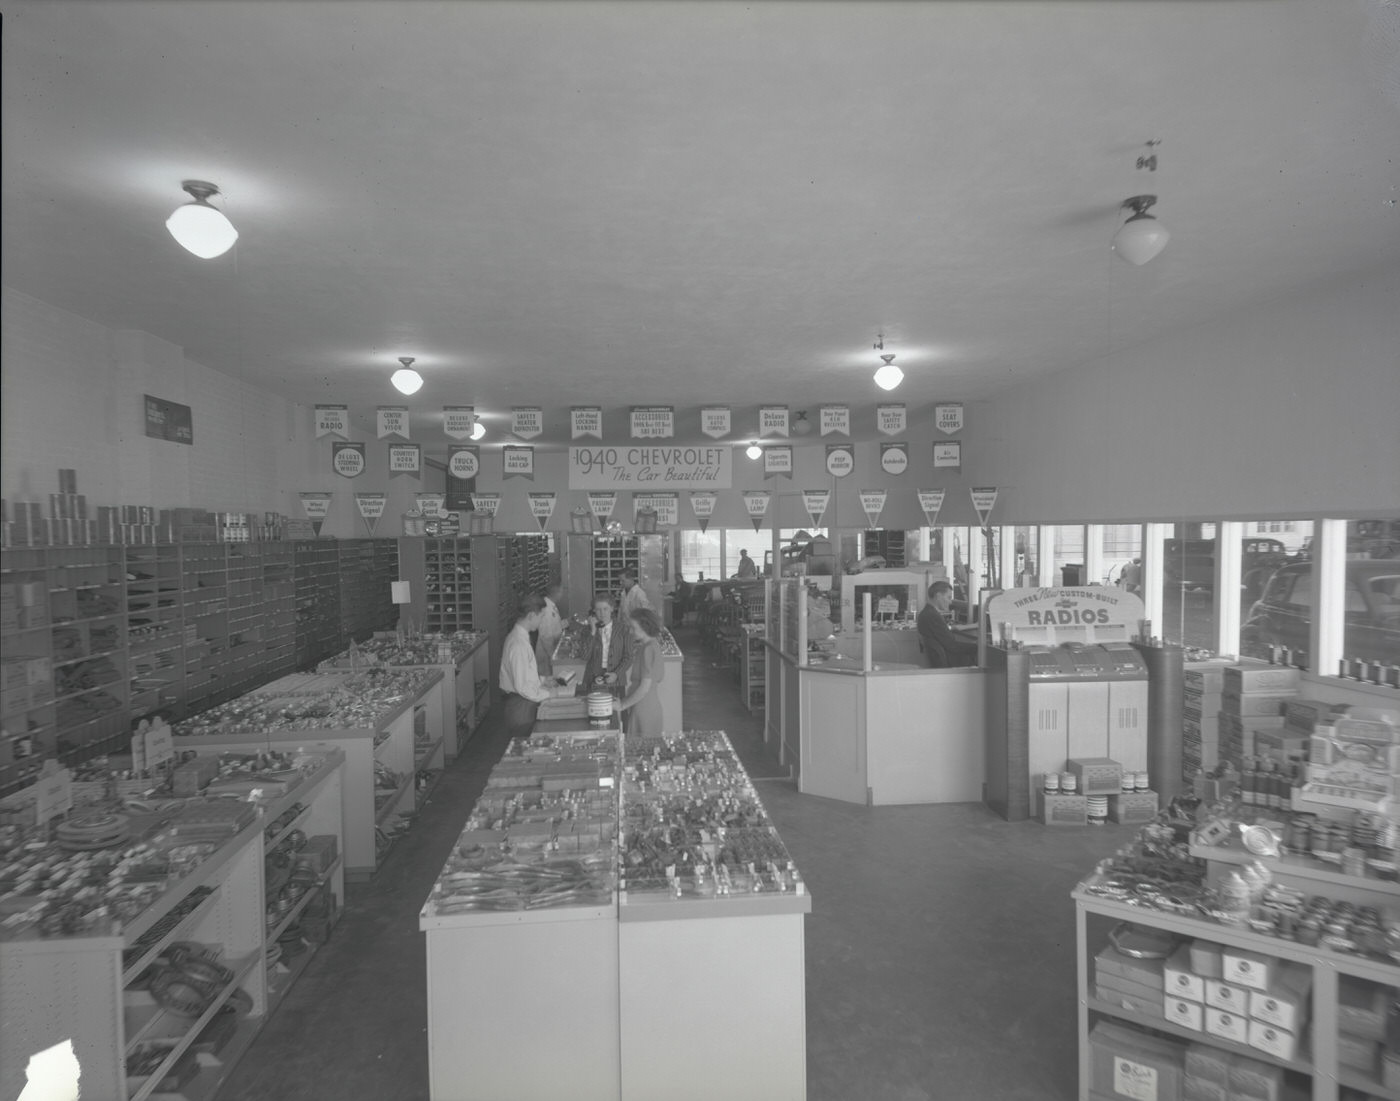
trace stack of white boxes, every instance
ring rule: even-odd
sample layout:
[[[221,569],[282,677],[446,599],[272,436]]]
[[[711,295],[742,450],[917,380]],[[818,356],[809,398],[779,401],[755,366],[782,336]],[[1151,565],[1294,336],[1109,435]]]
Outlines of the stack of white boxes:
[[[1221,708],[1226,661],[1217,660],[1187,664],[1184,669],[1183,742],[1182,762],[1183,780],[1190,781],[1198,770],[1210,771],[1219,763],[1219,726],[1218,713]]]
[[[1254,733],[1260,730],[1277,730],[1285,725],[1284,708],[1287,702],[1298,695],[1301,672],[1295,668],[1259,662],[1244,662],[1225,668],[1218,722],[1221,756],[1242,768],[1245,759],[1255,755]]]

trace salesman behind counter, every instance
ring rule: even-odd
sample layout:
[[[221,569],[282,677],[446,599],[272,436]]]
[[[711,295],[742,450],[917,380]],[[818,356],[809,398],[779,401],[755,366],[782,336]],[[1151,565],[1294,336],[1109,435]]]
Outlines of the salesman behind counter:
[[[921,651],[928,668],[951,668],[977,665],[977,643],[960,636],[949,626],[947,620],[953,601],[953,587],[947,580],[939,580],[930,585],[927,591],[927,600],[916,619]]]

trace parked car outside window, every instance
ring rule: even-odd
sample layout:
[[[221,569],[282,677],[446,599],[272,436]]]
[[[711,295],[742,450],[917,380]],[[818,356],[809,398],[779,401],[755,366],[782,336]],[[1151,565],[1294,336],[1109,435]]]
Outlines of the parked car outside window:
[[[1400,664],[1400,559],[1354,560],[1346,562],[1344,629],[1344,657],[1386,664]],[[1308,668],[1307,653],[1313,616],[1313,562],[1305,561],[1285,565],[1273,573],[1243,626],[1241,646],[1244,656],[1268,659],[1271,645],[1286,647],[1293,651],[1296,663]]]

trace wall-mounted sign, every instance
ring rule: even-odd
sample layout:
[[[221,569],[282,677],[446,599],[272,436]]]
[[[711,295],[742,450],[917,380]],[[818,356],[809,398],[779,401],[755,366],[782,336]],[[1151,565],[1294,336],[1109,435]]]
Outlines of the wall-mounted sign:
[[[907,422],[907,413],[905,405],[901,403],[879,405],[877,409],[877,427],[881,434],[888,435],[898,435],[906,432]]]
[[[615,508],[617,492],[589,492],[588,497],[590,511],[599,524],[600,529],[605,527]]]
[[[407,406],[379,406],[377,410],[377,438],[382,439],[391,435],[396,435],[406,439],[410,439],[409,422],[409,412]]]
[[[534,477],[534,447],[525,446],[507,445],[502,449],[503,469],[503,478],[508,479],[514,477],[522,477],[532,481]]]
[[[970,493],[973,504],[979,518],[979,524],[982,528],[986,528],[990,514],[996,502],[998,492],[997,487],[970,487]]]
[[[1019,588],[1006,590],[990,598],[987,608],[988,621],[998,636],[1004,634],[1024,643],[1056,645],[1071,642],[1094,644],[1129,641],[1137,632],[1144,614],[1144,606],[1140,597],[1118,588],[1093,586],[1081,588]]]
[[[602,417],[602,408],[597,406],[577,407],[571,408],[570,422],[571,426],[571,439],[575,440],[591,436],[600,440],[603,438]]]
[[[884,472],[893,476],[901,475],[907,471],[909,463],[907,443],[881,443],[880,460],[881,467]]]
[[[366,469],[365,446],[363,442],[338,442],[333,443],[331,454],[332,467],[336,474],[349,478],[357,477]]]
[[[771,497],[771,491],[743,491],[742,494],[748,514],[755,531],[760,529],[764,515],[766,514]]]
[[[514,435],[524,439],[529,439],[539,436],[543,430],[543,416],[541,407],[515,407],[512,411],[512,431]]]
[[[887,501],[887,491],[883,489],[862,489],[859,494],[862,507],[866,514],[871,527],[879,527],[879,518]]]
[[[554,510],[556,502],[556,493],[552,491],[544,492],[528,492],[531,511],[543,532]]]
[[[572,446],[569,450],[569,489],[594,489],[666,490],[675,489],[722,489],[731,487],[732,471],[732,448],[728,446],[682,446],[637,445],[624,447],[590,446]]]
[[[789,410],[787,406],[765,406],[759,408],[759,435],[776,435],[785,437],[789,435]]]
[[[144,408],[145,433],[147,437],[180,443],[192,446],[192,407],[145,394]]]
[[[917,491],[921,509],[925,514],[929,527],[936,526],[937,518],[942,506],[946,493],[946,489],[921,489]]]
[[[842,405],[832,405],[820,407],[820,432],[822,436],[838,432],[850,436],[850,410],[848,406]]]
[[[833,477],[842,478],[851,474],[854,469],[854,455],[852,447],[847,444],[833,444],[826,447],[826,469]]]
[[[702,532],[706,532],[708,523],[713,514],[717,498],[717,493],[701,491],[690,493],[690,501],[693,512],[698,522]]]
[[[805,508],[811,518],[814,527],[821,527],[821,518],[825,511],[829,502],[830,490],[826,489],[818,490],[804,490],[802,494]]]
[[[447,498],[446,494],[435,492],[415,492],[414,496],[416,508],[424,517],[439,517],[446,514]]]
[[[366,524],[370,535],[374,535],[378,522],[385,510],[387,497],[385,493],[355,493],[355,499],[359,513]]]
[[[701,409],[701,430],[706,436],[717,439],[730,435],[731,430],[731,411],[729,407],[706,407]]]
[[[961,441],[936,442],[933,445],[934,468],[961,469]]]
[[[791,478],[793,469],[793,448],[789,445],[771,445],[763,449],[764,473],[765,479],[779,476]]]
[[[348,438],[349,430],[349,422],[348,405],[323,405],[317,404],[315,408],[315,434],[317,438],[332,434]]]
[[[940,403],[935,406],[935,427],[941,432],[948,435],[956,434],[962,429],[964,422],[964,406],[960,403]]]
[[[403,444],[393,443],[388,446],[388,464],[391,477],[403,476],[420,477],[422,462],[421,445],[410,443]]]
[[[633,407],[630,411],[630,434],[633,439],[670,438],[674,437],[674,411],[672,407],[653,406],[651,407]]]
[[[300,492],[299,496],[305,516],[311,521],[313,532],[319,536],[323,522],[328,515],[333,495],[327,492]]]
[[[469,439],[475,424],[474,406],[444,406],[444,431],[447,436],[454,439]]]
[[[474,479],[480,472],[479,448],[472,445],[449,445],[448,452],[447,472],[450,477],[464,481]]]
[[[637,493],[633,495],[634,523],[637,512],[643,509],[651,509],[656,513],[658,526],[676,527],[679,523],[679,495],[675,493]]]
[[[479,492],[474,494],[472,499],[473,511],[493,518],[497,513],[501,497],[499,492]]]

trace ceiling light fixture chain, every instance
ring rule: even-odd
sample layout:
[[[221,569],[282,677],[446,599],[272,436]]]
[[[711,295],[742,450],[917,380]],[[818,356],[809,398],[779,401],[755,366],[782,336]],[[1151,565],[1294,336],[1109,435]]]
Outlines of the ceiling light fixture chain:
[[[1150,172],[1155,172],[1158,165],[1158,160],[1155,148],[1162,144],[1161,139],[1150,139],[1145,144],[1149,151],[1148,155],[1137,157],[1136,166],[1138,170],[1146,170]]]

